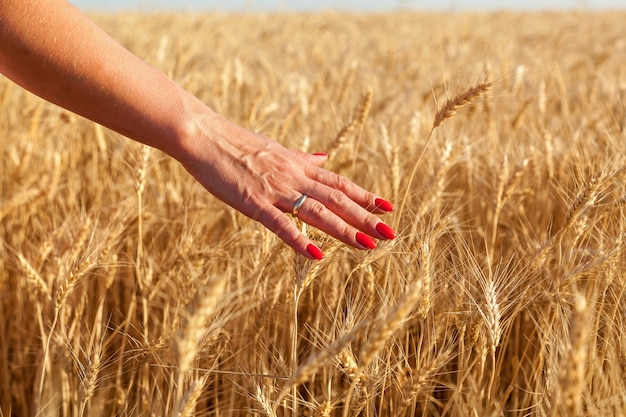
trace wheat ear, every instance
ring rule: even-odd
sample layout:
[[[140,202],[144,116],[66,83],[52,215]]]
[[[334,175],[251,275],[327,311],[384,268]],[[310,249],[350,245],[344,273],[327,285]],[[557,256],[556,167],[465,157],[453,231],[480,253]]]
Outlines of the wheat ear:
[[[430,243],[426,240],[422,246],[422,256],[421,256],[423,263],[420,268],[424,271],[423,276],[422,294],[419,306],[419,313],[422,318],[425,319],[431,307],[432,301],[432,292],[433,294],[432,284],[430,247]]]
[[[180,402],[176,408],[175,417],[191,417],[195,415],[195,411],[198,399],[202,393],[204,387],[208,378],[208,374],[207,374],[192,382],[191,383],[185,393],[182,397]]]
[[[328,153],[331,155],[339,150],[346,142],[348,137],[355,129],[358,124],[358,120],[351,120],[345,125],[341,128],[335,137],[328,149]]]
[[[261,413],[267,417],[275,417],[277,415],[272,406],[272,402],[263,391],[262,387],[259,385],[257,385],[256,390],[254,397],[257,402],[261,407]]]
[[[367,341],[361,352],[360,358],[359,369],[361,373],[374,359],[390,338],[405,322],[408,316],[422,296],[423,277],[427,273],[423,267],[420,270],[420,276],[409,288],[403,299],[388,314],[379,317],[377,327],[372,333],[374,336]],[[423,251],[424,255],[430,254],[430,251]],[[427,261],[421,265],[427,265],[431,262]]]
[[[315,411],[313,415],[315,417],[330,417],[332,413],[333,407],[332,403],[328,401],[324,401],[317,406]]]
[[[32,265],[22,254],[18,252],[17,255],[21,266],[26,275],[27,281],[32,285],[34,289],[42,293],[49,299],[51,298],[51,294],[47,284],[39,273]]]
[[[455,115],[460,108],[471,104],[479,97],[490,90],[492,86],[492,82],[482,82],[474,86],[459,94],[452,99],[448,99],[444,104],[441,109],[438,110],[435,116],[432,127],[431,133],[447,119]]]
[[[410,192],[412,183],[417,171],[418,166],[419,166],[432,137],[434,130],[439,126],[447,119],[453,116],[462,107],[471,104],[483,94],[491,89],[492,82],[483,82],[474,86],[459,94],[452,99],[447,100],[443,107],[436,113],[431,130],[420,154],[414,165],[408,180],[403,200],[398,211],[396,219],[400,220]]]
[[[352,88],[358,68],[358,62],[354,60],[350,62],[350,67],[347,76],[344,80],[340,95],[337,102],[338,102],[339,106],[342,106],[347,98]]]

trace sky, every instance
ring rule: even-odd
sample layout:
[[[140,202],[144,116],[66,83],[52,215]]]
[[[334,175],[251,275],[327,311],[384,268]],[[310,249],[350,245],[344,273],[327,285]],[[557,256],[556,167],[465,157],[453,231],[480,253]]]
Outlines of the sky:
[[[163,10],[202,10],[232,12],[243,11],[316,11],[333,9],[338,10],[346,10],[363,12],[396,10],[400,8],[423,10],[437,10],[441,11],[452,10],[538,10],[599,9],[626,9],[626,0],[510,0],[506,1],[500,0],[295,0],[289,1],[281,0],[106,0],[71,0],[69,1],[84,11]]]

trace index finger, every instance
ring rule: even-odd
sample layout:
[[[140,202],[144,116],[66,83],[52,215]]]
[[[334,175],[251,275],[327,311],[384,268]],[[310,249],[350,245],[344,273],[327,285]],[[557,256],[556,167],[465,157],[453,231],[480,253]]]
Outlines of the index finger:
[[[393,211],[393,205],[384,198],[366,190],[351,181],[347,178],[336,173],[320,168],[315,167],[308,172],[308,176],[313,180],[317,181],[327,186],[340,191],[360,206],[373,213],[381,214]]]

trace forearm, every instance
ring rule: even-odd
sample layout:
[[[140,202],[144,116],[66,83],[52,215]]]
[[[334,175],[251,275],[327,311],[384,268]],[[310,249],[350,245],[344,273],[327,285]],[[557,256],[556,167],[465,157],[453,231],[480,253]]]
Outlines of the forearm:
[[[160,71],[142,61],[118,44],[79,11],[64,0],[2,0],[0,4],[0,72],[36,95],[103,125],[131,138],[161,149],[178,159],[182,157],[184,139],[195,118],[208,109],[170,80]]]

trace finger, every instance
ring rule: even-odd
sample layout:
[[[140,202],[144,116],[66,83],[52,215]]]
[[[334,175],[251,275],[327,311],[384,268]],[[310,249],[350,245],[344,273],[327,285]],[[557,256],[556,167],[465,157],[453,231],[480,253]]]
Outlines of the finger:
[[[293,151],[301,156],[310,163],[318,167],[322,166],[328,159],[328,154],[322,152],[308,153],[297,151]]]
[[[274,233],[288,245],[301,254],[311,259],[318,260],[323,259],[323,253],[316,245],[301,232],[287,214],[273,206],[262,212],[258,217],[258,221],[262,223],[265,227]]]
[[[375,240],[370,236],[351,225],[330,210],[323,204],[309,197],[303,205],[298,214],[298,218],[308,224],[317,228],[326,233],[351,246],[361,249],[375,249],[377,245]]]
[[[319,183],[315,183],[307,193],[315,203],[311,203],[311,207],[322,213],[321,207],[318,207],[316,203],[320,204],[327,210],[323,213],[331,212],[336,217],[355,228],[379,239],[394,239],[396,236],[396,232],[378,217],[356,203],[344,193],[338,189],[334,189]]]
[[[328,159],[328,153],[317,152],[312,154],[308,155],[308,160],[313,164],[318,167],[322,166]]]
[[[340,191],[350,199],[355,202],[360,206],[371,212],[380,214],[393,211],[393,206],[390,202],[379,196],[366,190],[352,182],[347,178],[330,171],[319,168],[307,173],[310,178],[332,189]]]

